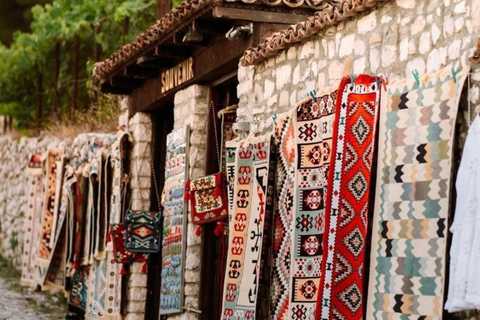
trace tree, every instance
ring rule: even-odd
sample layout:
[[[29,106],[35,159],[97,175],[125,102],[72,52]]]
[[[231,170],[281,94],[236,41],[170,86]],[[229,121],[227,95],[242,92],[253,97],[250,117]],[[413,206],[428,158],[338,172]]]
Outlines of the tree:
[[[155,23],[155,1],[149,0],[55,0],[50,4],[34,6],[31,11],[32,15],[31,32],[15,32],[10,48],[0,44],[0,106],[0,114],[14,116],[17,127],[24,128],[32,127],[37,117],[37,107],[40,94],[43,107],[40,114],[45,118],[44,125],[52,118],[46,116],[52,114],[53,106],[58,106],[58,116],[64,117],[70,113],[73,91],[72,81],[76,81],[78,93],[77,107],[81,112],[89,109],[93,92],[91,78],[94,60],[94,46],[98,43],[97,57],[103,60],[123,44],[123,22],[128,17],[130,22],[126,41],[131,41],[133,37]],[[73,79],[74,57],[77,57],[75,63],[79,66],[77,79]],[[41,75],[43,91],[39,92],[39,73]],[[75,48],[75,39],[78,39],[78,52]]]

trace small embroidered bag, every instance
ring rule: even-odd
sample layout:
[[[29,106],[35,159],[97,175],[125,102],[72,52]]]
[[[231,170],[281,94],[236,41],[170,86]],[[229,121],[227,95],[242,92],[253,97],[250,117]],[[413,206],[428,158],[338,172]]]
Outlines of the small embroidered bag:
[[[130,209],[132,205],[132,197],[130,200],[130,208],[126,210],[124,222],[125,232],[125,250],[129,252],[142,253],[156,253],[160,251],[161,245],[161,219],[163,214],[163,210],[158,192],[157,182],[154,167],[152,151],[150,149],[150,161],[152,173],[157,201],[160,211],[156,212],[152,212],[140,210],[134,210]]]
[[[228,215],[228,203],[226,189],[226,180],[224,174],[221,172],[193,180],[187,180],[185,187],[185,200],[190,200],[191,212],[191,219],[193,224],[200,225],[211,222],[225,219]],[[221,162],[221,158],[218,145],[218,133],[213,100],[210,105],[213,118],[215,137],[215,144],[219,165]],[[205,123],[205,129],[207,126],[208,116]],[[193,162],[196,163],[196,157]]]
[[[126,230],[125,245],[125,249],[130,252],[155,253],[160,250],[161,230],[161,222],[160,217],[163,212],[154,212],[140,211],[128,209],[125,216],[125,226]]]
[[[125,251],[125,228],[123,224],[112,224],[110,234],[113,241],[113,245],[114,259],[116,263],[127,264],[134,262],[143,262],[147,261],[148,255],[146,254],[141,254]]]

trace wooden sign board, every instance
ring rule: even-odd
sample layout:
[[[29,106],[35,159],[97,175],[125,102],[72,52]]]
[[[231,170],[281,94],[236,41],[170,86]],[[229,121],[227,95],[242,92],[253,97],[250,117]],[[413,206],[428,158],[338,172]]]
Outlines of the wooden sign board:
[[[161,93],[164,94],[187,82],[195,77],[193,66],[193,57],[188,58],[190,59],[185,60],[171,68],[162,72],[160,76],[161,82]]]

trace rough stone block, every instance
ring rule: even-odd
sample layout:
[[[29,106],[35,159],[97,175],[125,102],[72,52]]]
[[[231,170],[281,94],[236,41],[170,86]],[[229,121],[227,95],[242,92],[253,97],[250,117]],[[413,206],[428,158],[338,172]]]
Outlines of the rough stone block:
[[[441,67],[446,65],[447,51],[446,47],[440,47],[432,50],[428,56],[427,63],[427,70],[425,70],[429,73],[432,73],[437,71],[441,69]]]
[[[128,288],[127,298],[129,302],[136,301],[145,301],[147,293],[147,289],[145,288],[138,287],[134,287],[132,288]]]
[[[127,304],[127,313],[141,313],[145,312],[145,301],[132,301]]]
[[[133,273],[135,274],[131,274],[128,279],[128,286],[131,288],[138,287],[145,288],[147,284],[147,274],[139,273]]]
[[[200,271],[198,270],[186,270],[185,273],[185,281],[188,283],[199,283],[200,281]]]
[[[431,50],[431,36],[430,32],[423,32],[420,37],[419,46],[419,52],[423,55],[427,53]]]
[[[300,50],[299,57],[300,60],[303,60],[313,56],[315,51],[314,45],[315,44],[311,41],[304,43]]]
[[[401,8],[410,9],[414,9],[416,4],[416,1],[414,0],[396,0],[396,4]]]
[[[185,286],[185,295],[188,296],[195,296],[199,294],[199,284],[193,283],[187,283]]]
[[[287,65],[277,68],[276,87],[277,90],[281,90],[284,86],[290,82],[292,69],[291,65]]]
[[[366,34],[372,31],[376,27],[377,23],[377,13],[378,12],[374,11],[373,12],[366,16],[360,19],[357,24],[358,28],[358,32],[361,34]]]
[[[268,79],[266,79],[264,85],[264,99],[268,99],[272,95],[275,88],[275,84],[271,81]]]
[[[144,320],[145,318],[145,314],[143,313],[129,313],[125,316],[125,320]]]
[[[393,45],[386,45],[382,50],[382,66],[385,68],[393,64],[396,59],[397,55],[397,47]]]
[[[200,255],[201,249],[200,245],[194,245],[196,246],[191,246],[187,247],[186,262],[186,269],[189,270],[196,270],[199,268],[200,264]]]

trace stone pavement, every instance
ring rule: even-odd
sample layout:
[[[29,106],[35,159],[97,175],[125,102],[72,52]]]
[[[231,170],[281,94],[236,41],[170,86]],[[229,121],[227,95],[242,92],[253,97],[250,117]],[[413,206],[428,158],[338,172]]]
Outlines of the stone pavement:
[[[47,295],[45,293],[30,291],[26,289],[21,290],[14,288],[10,282],[0,277],[0,320],[52,320],[63,319],[66,311],[59,307],[55,308],[52,304],[52,300],[59,300],[56,297]]]

